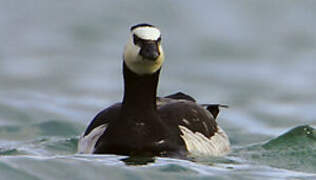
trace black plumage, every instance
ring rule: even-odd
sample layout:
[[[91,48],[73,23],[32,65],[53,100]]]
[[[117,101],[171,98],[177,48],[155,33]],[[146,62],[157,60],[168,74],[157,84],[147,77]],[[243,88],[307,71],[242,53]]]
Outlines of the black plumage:
[[[186,154],[185,143],[181,137],[182,133],[179,128],[179,125],[186,127],[194,132],[199,132],[209,138],[217,131],[217,124],[214,118],[208,115],[208,112],[201,105],[197,104],[193,98],[181,92],[161,98],[156,99],[156,91],[159,78],[159,69],[156,73],[149,75],[141,76],[129,70],[127,66],[123,62],[124,85],[124,97],[122,103],[117,103],[101,111],[93,120],[83,135],[87,135],[95,128],[103,124],[107,124],[107,129],[99,139],[96,144],[94,153],[99,154],[112,154],[135,155],[162,156],[177,156]],[[159,104],[160,101],[166,101],[162,104]],[[212,106],[212,108],[217,108],[220,106]]]

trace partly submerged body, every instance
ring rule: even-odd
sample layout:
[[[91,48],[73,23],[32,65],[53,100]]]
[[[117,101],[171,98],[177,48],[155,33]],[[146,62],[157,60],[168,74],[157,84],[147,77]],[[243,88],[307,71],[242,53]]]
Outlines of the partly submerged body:
[[[130,124],[122,123],[111,131],[107,129],[110,124],[115,121],[119,121],[122,104],[117,103],[101,111],[92,121],[80,139],[78,149],[79,153],[111,154],[132,155],[181,157],[189,155],[204,155],[219,156],[224,155],[230,152],[230,144],[229,139],[225,132],[218,126],[215,120],[219,109],[221,105],[208,105],[205,107],[194,102],[194,99],[182,93],[179,93],[163,98],[157,98],[157,112],[163,125],[154,125],[151,120],[145,122],[129,123]],[[118,132],[117,138],[115,138],[115,132]]]

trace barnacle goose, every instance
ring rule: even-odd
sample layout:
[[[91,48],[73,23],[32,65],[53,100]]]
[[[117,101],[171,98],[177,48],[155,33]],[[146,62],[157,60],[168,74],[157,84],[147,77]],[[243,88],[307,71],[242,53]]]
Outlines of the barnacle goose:
[[[164,97],[157,97],[156,93],[161,67],[164,61],[164,55],[161,43],[161,34],[158,28],[149,24],[139,24],[131,27],[129,39],[124,49],[123,62],[124,96],[121,103],[117,103],[105,109],[96,115],[83,134],[80,138],[78,144],[78,153],[109,154],[113,154],[135,156],[162,156],[175,157],[191,155],[204,155],[219,156],[227,154],[230,150],[230,144],[229,139],[225,132],[218,126],[215,120],[220,108],[225,106],[217,104],[209,104],[203,105],[197,104],[193,98],[181,92]]]

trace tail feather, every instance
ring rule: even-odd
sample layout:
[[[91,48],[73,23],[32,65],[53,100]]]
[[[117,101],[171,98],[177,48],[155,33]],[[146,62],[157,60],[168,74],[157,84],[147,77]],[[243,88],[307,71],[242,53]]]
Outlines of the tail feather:
[[[216,104],[202,104],[203,107],[207,107],[205,108],[213,115],[214,119],[216,119],[220,111],[220,108],[229,108],[229,107],[228,105]]]

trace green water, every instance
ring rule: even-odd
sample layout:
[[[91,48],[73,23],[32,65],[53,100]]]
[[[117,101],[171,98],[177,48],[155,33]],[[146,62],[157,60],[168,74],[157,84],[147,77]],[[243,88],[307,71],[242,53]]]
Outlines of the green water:
[[[60,137],[61,130],[58,134],[54,134],[49,131],[59,129],[62,125],[64,129],[74,130],[74,126],[60,122],[53,121],[48,123],[33,125],[33,129],[39,132],[48,132],[42,134],[43,137],[30,141],[19,142],[15,144],[1,143],[0,153],[1,157],[0,164],[2,177],[18,179],[97,179],[103,177],[106,179],[159,179],[163,178],[170,179],[207,179],[211,177],[221,179],[231,178],[244,179],[285,178],[293,178],[312,179],[316,177],[315,175],[309,174],[316,171],[315,149],[316,147],[316,130],[309,126],[300,126],[293,129],[280,136],[265,143],[242,147],[235,148],[231,154],[225,157],[197,157],[192,159],[192,161],[163,158],[144,159],[140,158],[128,159],[128,157],[109,155],[75,155],[78,138],[75,130],[73,136],[69,134],[64,137]],[[6,127],[1,129],[1,134],[11,136],[13,127]],[[23,128],[14,131],[16,134],[23,133]],[[24,127],[28,130],[31,127]]]
[[[93,0],[89,1],[77,0],[47,2],[34,0],[28,1],[2,0],[0,9],[0,179],[111,179],[115,180],[150,179],[265,179],[316,179],[316,78],[316,35],[316,3],[310,0],[296,1],[250,1],[246,0],[204,1],[129,1],[125,0],[109,1]],[[218,122],[230,137],[233,151],[225,157],[197,157],[187,160],[164,158],[147,159],[143,158],[131,159],[127,157],[110,155],[101,156],[76,154],[78,138],[95,114],[106,107],[122,99],[121,56],[124,44],[128,36],[128,27],[133,24],[146,21],[157,25],[161,28],[166,58],[161,75],[159,87],[159,95],[163,96],[179,91],[185,92],[193,96],[201,103],[218,103],[227,104],[231,107],[220,112]]]

